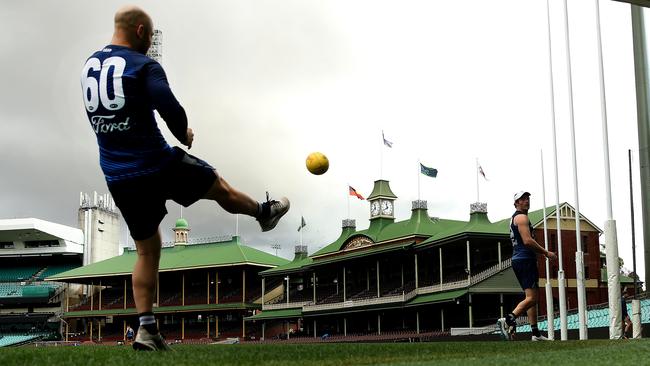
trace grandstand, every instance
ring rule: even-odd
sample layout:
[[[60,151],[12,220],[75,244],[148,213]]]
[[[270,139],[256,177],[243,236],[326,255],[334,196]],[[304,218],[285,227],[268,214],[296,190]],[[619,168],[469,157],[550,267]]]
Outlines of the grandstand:
[[[189,226],[186,220],[180,219],[176,222],[174,244],[162,248],[159,278],[154,307],[161,332],[170,340],[180,340],[243,337],[249,334],[243,319],[261,306],[262,291],[258,273],[263,270],[287,263],[289,261],[241,244],[239,236],[224,240],[193,244],[188,243]],[[137,255],[134,250],[126,250],[122,255],[47,277],[46,280],[82,285],[87,290],[83,293],[69,294],[64,301],[64,311],[61,316],[69,326],[64,337],[71,341],[115,342],[124,340],[124,333],[127,324],[137,328],[138,320],[132,293],[131,274]]]
[[[84,236],[81,230],[37,219],[11,219],[0,221],[0,295],[0,346],[19,345],[39,340],[60,339],[60,321],[56,318],[61,311],[61,301],[64,288],[61,282],[45,282],[44,279],[47,275],[82,266]]]
[[[397,198],[386,180],[377,180],[368,199],[371,208],[369,228],[357,230],[355,220],[344,220],[339,237],[309,256],[305,247],[297,247],[294,260],[288,261],[243,245],[238,237],[189,245],[187,221],[179,219],[176,224],[174,245],[163,247],[154,308],[161,331],[167,338],[185,342],[206,342],[240,336],[245,341],[368,341],[440,339],[449,336],[452,328],[476,329],[493,327],[496,319],[512,309],[522,299],[522,291],[511,268],[512,247],[509,236],[508,218],[492,222],[488,217],[486,203],[471,203],[469,221],[438,218],[429,215],[426,201],[414,201],[410,218],[397,222],[392,209]],[[122,255],[52,275],[44,274],[48,269],[39,269],[32,277],[44,276],[47,281],[62,282],[68,286],[81,285],[84,291],[66,291],[61,318],[66,321],[65,338],[73,341],[114,342],[123,340],[126,324],[137,327],[137,316],[132,296],[131,273],[136,257],[135,251],[127,250]],[[607,290],[599,244],[601,230],[566,203],[560,205],[560,223],[556,222],[555,207],[546,207],[550,250],[556,250],[555,226],[561,225],[565,264],[574,263],[575,233],[571,224],[579,214],[584,249],[587,304],[592,306],[589,331],[603,329],[603,310],[595,305],[607,301]],[[566,265],[568,309],[577,307],[575,268]],[[535,237],[544,242],[543,209],[529,213]],[[552,267],[550,276],[557,307],[557,269]],[[545,314],[545,294],[540,291],[539,315]],[[545,268],[540,260],[540,287],[545,284]],[[63,267],[50,269],[53,273]]]

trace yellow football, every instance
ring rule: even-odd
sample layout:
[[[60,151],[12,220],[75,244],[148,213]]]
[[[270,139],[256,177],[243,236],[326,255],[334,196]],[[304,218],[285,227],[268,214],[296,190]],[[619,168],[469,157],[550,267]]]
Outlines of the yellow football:
[[[324,174],[328,170],[329,166],[329,161],[327,157],[323,154],[319,152],[314,152],[309,154],[306,160],[306,166],[310,173],[315,175],[319,175]]]

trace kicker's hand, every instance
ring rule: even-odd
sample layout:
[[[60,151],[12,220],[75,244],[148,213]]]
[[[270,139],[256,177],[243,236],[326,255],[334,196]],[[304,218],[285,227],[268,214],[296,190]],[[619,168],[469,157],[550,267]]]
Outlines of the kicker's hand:
[[[188,146],[188,149],[191,149],[194,137],[194,134],[192,129],[191,128],[187,128],[186,137],[186,141],[185,145]]]
[[[552,260],[557,260],[557,256],[554,252],[548,251],[547,252],[545,256],[549,259]]]

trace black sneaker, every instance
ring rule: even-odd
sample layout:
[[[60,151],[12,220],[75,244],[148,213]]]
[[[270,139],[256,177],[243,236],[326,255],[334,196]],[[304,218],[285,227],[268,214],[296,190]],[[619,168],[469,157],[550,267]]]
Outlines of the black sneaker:
[[[263,232],[270,231],[275,227],[282,216],[287,213],[290,207],[290,202],[286,197],[282,197],[278,200],[270,200],[267,191],[267,201],[262,204],[264,213],[265,209],[265,205],[269,207],[269,215],[266,217],[260,217],[256,219],[260,225]]]

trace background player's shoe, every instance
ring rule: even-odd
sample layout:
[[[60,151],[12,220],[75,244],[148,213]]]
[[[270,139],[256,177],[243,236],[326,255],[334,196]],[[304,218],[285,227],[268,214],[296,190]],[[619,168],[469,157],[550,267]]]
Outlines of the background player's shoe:
[[[257,218],[263,232],[269,231],[273,229],[277,224],[281,217],[289,211],[290,205],[289,200],[285,197],[283,197],[278,200],[270,200],[267,193],[267,201],[262,204],[264,212],[264,206],[269,206],[269,213],[268,217],[261,217]]]
[[[548,341],[550,340],[546,337],[541,335],[539,336],[534,336],[534,334],[531,338],[531,341]]]
[[[153,335],[149,333],[146,329],[140,326],[137,333],[133,346],[134,350],[155,351],[168,351],[172,349],[166,344],[160,333]]]
[[[511,339],[510,338],[509,326],[507,325],[506,320],[505,318],[499,318],[496,323],[497,328],[499,331],[501,335],[502,339],[507,340]]]

